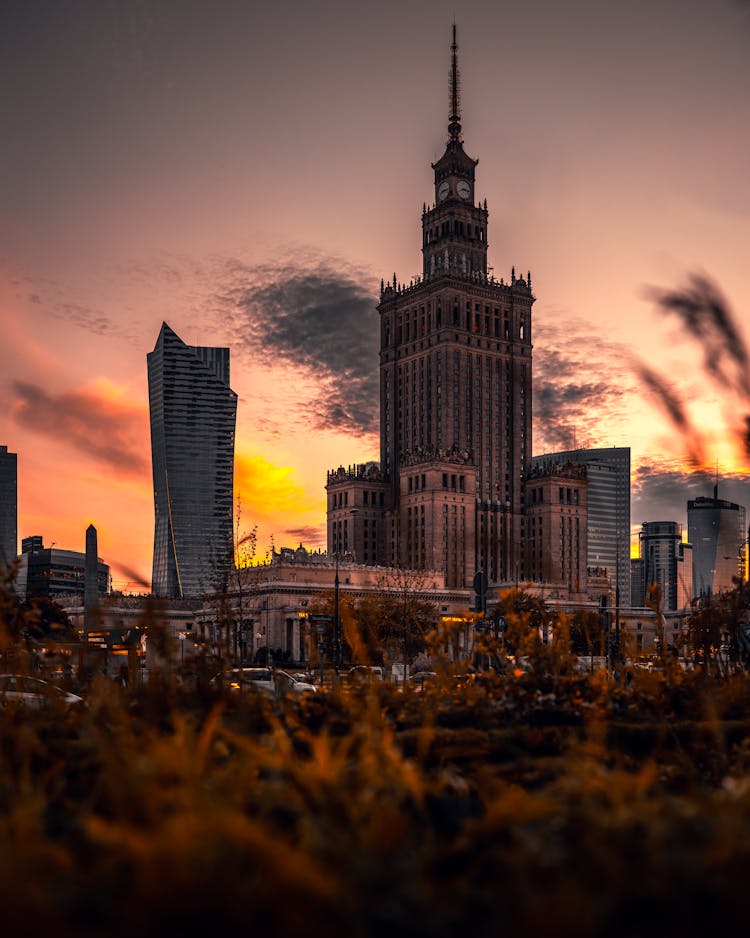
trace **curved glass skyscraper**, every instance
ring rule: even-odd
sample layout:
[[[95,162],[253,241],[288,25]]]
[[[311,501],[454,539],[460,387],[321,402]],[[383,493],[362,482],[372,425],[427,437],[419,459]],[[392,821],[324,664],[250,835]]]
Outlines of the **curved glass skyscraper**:
[[[233,471],[237,394],[229,387],[229,349],[186,345],[167,324],[163,323],[154,350],[147,356],[148,370],[155,519],[152,589],[155,595],[170,597],[196,596],[216,587],[233,559]]]
[[[744,577],[745,548],[747,532],[745,507],[729,501],[718,498],[718,487],[714,487],[714,498],[700,497],[687,502],[688,535],[693,547],[693,568],[694,590],[696,596],[706,596],[733,589],[735,579]]]

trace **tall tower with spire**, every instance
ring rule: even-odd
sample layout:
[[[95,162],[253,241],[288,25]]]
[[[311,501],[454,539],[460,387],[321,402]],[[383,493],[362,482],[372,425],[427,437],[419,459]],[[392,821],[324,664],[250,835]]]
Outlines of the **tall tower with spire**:
[[[518,581],[521,571],[525,475],[531,459],[532,296],[530,276],[496,280],[487,267],[488,210],[475,196],[476,161],[464,151],[461,122],[458,49],[454,24],[451,51],[449,120],[446,150],[434,165],[434,201],[422,209],[422,276],[402,284],[396,276],[381,285],[380,412],[381,459],[377,480],[371,468],[369,484],[358,485],[356,472],[328,474],[328,550],[353,552],[358,562],[377,562],[445,573],[447,586],[465,587],[481,569],[491,584]]]

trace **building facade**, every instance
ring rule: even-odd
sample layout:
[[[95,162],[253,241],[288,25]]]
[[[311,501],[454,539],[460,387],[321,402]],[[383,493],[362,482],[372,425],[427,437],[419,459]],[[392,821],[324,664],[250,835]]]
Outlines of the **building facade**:
[[[12,565],[17,555],[17,454],[9,452],[7,446],[0,446],[0,575]]]
[[[682,525],[676,522],[644,522],[639,537],[639,550],[642,563],[642,587],[645,594],[633,597],[633,605],[644,606],[650,589],[656,584],[660,589],[662,598],[662,610],[667,611],[676,611],[683,610],[689,606],[692,598],[693,588],[692,574],[693,562],[692,545],[682,542]]]
[[[536,456],[531,461],[534,470],[569,462],[585,466],[587,481],[587,568],[607,571],[619,596],[619,605],[627,605],[630,595],[630,449],[626,447],[578,449]]]
[[[511,582],[521,576],[524,511],[524,477],[531,459],[532,295],[530,275],[496,281],[487,265],[488,209],[475,195],[475,160],[464,151],[461,128],[455,27],[451,55],[450,109],[446,150],[434,166],[434,202],[422,210],[422,276],[405,285],[394,279],[380,286],[380,454],[378,503],[383,492],[382,510],[364,512],[357,496],[345,495],[356,480],[328,473],[328,550],[336,552],[342,544],[336,532],[347,530],[350,541],[364,544],[367,522],[368,562],[444,571],[449,587],[461,588],[469,584],[478,570],[484,571],[490,583]],[[371,537],[374,521],[378,537]]]
[[[76,597],[83,604],[86,584],[86,553],[52,547],[44,547],[42,536],[36,535],[23,539],[16,586],[17,593],[22,600],[41,598],[61,599]],[[104,597],[110,589],[110,568],[101,558],[96,558],[96,594]]]
[[[155,595],[175,598],[194,597],[216,587],[233,563],[233,500],[234,448],[237,396],[229,384],[229,349],[186,345],[165,322],[153,350],[147,357],[148,371],[155,519],[152,589]]]
[[[695,597],[706,596],[732,589],[736,578],[745,578],[747,548],[746,507],[718,498],[718,486],[714,486],[714,497],[700,497],[687,502],[688,537],[693,547],[693,587]]]
[[[530,469],[526,487],[526,531],[524,564],[525,578],[535,582],[562,586],[571,594],[585,593],[587,589],[587,483],[586,466],[570,463]]]

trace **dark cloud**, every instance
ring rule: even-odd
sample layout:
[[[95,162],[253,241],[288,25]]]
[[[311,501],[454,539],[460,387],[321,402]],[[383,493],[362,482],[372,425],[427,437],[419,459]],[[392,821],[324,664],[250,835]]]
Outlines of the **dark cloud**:
[[[633,379],[623,364],[625,357],[624,348],[593,335],[590,324],[579,320],[567,320],[563,326],[557,318],[553,322],[541,315],[537,319],[535,328],[533,406],[535,453],[550,452],[579,445],[595,445],[600,442],[598,427],[604,427],[608,440],[627,419],[627,407],[623,400],[625,393],[635,390]]]
[[[314,428],[346,430],[359,434],[377,433],[379,388],[378,379],[379,325],[375,308],[377,300],[367,287],[367,278],[354,272],[339,272],[322,262],[308,268],[298,267],[258,268],[253,270],[228,262],[227,272],[233,283],[223,298],[233,311],[233,350],[266,357],[278,363],[304,367],[319,379],[321,390],[316,399],[309,402],[309,412]]]
[[[118,471],[133,475],[148,473],[149,461],[145,453],[144,429],[148,424],[146,416],[141,410],[91,391],[72,391],[56,396],[49,395],[44,389],[26,382],[16,381],[11,386],[16,398],[11,410],[13,418],[17,424],[49,438],[65,443],[101,463]]]
[[[293,541],[295,546],[301,544],[309,549],[315,549],[325,544],[326,537],[325,526],[305,526],[297,528],[291,528],[284,531],[285,535]]]
[[[708,470],[689,471],[680,466],[664,462],[651,462],[644,460],[634,469],[631,488],[631,516],[635,529],[644,521],[676,521],[685,525],[687,521],[687,501],[702,496],[707,497],[712,496],[716,475]],[[719,497],[750,508],[750,476],[740,473],[728,473],[718,478]]]

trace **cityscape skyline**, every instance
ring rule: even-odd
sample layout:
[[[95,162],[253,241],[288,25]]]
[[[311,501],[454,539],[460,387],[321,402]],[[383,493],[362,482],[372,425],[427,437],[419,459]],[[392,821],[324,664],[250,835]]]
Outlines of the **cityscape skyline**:
[[[2,14],[16,48],[2,64],[8,83],[42,119],[31,129],[18,102],[3,104],[12,142],[3,160],[13,187],[3,186],[2,365],[8,404],[0,418],[0,442],[19,456],[19,537],[37,534],[76,549],[86,523],[94,520],[117,583],[132,582],[117,562],[149,579],[152,521],[147,390],[142,361],[160,321],[168,319],[191,344],[207,340],[232,348],[239,396],[237,481],[247,525],[258,522],[260,554],[271,541],[325,544],[325,470],[377,457],[377,369],[363,369],[364,351],[377,349],[377,285],[381,276],[418,270],[414,201],[430,198],[423,165],[440,154],[444,121],[445,39],[452,14],[445,4],[398,12],[387,4],[357,62],[346,39],[357,31],[336,3],[316,14],[307,40],[302,6],[295,32],[282,32],[280,14],[269,12],[255,27],[247,60],[230,34],[250,27],[239,4],[223,2],[208,11],[188,2],[172,36],[176,11],[169,3],[92,17],[75,7],[68,23],[32,18],[38,4]],[[750,305],[743,251],[750,225],[750,191],[739,154],[747,151],[747,60],[750,26],[738,3],[664,6],[655,12],[646,3],[599,13],[593,4],[576,3],[567,23],[552,4],[537,3],[529,13],[468,4],[461,17],[465,126],[493,215],[489,259],[502,272],[515,263],[531,266],[540,300],[535,307],[534,454],[586,446],[631,446],[635,486],[631,520],[684,520],[687,499],[711,493],[713,461],[719,459],[722,496],[745,505],[747,462],[733,440],[730,415],[738,401],[721,397],[701,366],[701,354],[643,294],[647,286],[680,287],[691,270],[706,269],[739,311]],[[647,398],[628,357],[644,359],[673,383],[706,434],[707,466],[702,476],[687,478],[687,445]],[[513,37],[499,59],[491,54],[492,25]],[[58,94],[78,121],[72,131],[53,112]],[[281,64],[299,63],[284,76],[261,50],[275,43]],[[340,80],[350,71],[368,86],[360,100]],[[629,70],[628,41],[638,37],[638,70]],[[536,58],[527,70],[523,39],[533,35]],[[202,90],[199,82],[223,57],[224,65]],[[104,37],[111,61],[96,52]],[[312,101],[331,102],[323,117]],[[503,117],[487,121],[498,101]],[[242,89],[261,88],[247,102]],[[688,136],[699,119],[703,135]],[[391,68],[381,69],[385,46]]]

